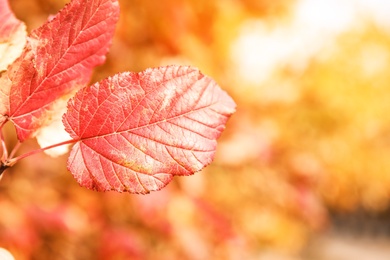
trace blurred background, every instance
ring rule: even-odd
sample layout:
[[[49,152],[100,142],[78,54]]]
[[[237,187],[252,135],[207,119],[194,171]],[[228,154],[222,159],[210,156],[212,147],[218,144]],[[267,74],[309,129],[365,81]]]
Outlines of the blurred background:
[[[215,161],[204,170],[192,176],[175,178],[165,189],[146,195],[100,193],[81,188],[66,169],[66,155],[55,159],[41,154],[24,159],[5,173],[0,183],[0,245],[12,253],[16,259],[255,259],[263,260],[334,259],[390,259],[390,1],[382,0],[167,0],[163,1],[141,0],[120,0],[121,16],[106,64],[96,69],[93,82],[122,71],[140,71],[150,67],[171,64],[194,65],[213,78],[234,98],[238,106],[219,142]],[[65,0],[9,0],[18,18],[26,23],[29,31],[37,27],[64,6]],[[34,139],[24,144],[19,153],[38,148]],[[15,139],[11,125],[6,130],[10,148]]]

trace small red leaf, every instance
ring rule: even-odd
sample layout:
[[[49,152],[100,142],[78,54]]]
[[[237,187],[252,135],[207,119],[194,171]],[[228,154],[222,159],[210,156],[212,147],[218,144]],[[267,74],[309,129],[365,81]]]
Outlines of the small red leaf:
[[[86,85],[89,81],[94,67],[104,62],[114,31],[115,25],[119,15],[119,8],[117,0],[73,0],[52,19],[36,30],[32,32],[25,50],[19,59],[9,69],[8,76],[12,83],[10,94],[10,106],[9,117],[16,127],[18,138],[22,141],[31,136],[43,123],[45,113],[56,99]]]
[[[212,79],[201,74],[197,69],[190,67],[169,66],[152,69],[139,73],[121,73],[81,90],[68,102],[68,110],[63,119],[65,128],[76,141],[68,160],[68,168],[82,186],[101,191],[113,190],[121,192],[144,193],[160,189],[170,182],[174,175],[189,175],[200,170],[212,161],[217,144],[216,140],[224,129],[226,121],[235,110],[235,103]]]

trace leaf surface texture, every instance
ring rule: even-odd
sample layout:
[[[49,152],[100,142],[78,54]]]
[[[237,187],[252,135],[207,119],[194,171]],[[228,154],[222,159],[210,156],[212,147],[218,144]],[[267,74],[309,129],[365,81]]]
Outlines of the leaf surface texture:
[[[216,149],[217,139],[225,127],[226,121],[235,110],[235,103],[213,80],[192,67],[169,66],[145,70],[140,73],[125,72],[114,76],[79,91],[68,103],[68,110],[63,119],[65,128],[76,142],[68,160],[68,168],[82,186],[101,191],[113,190],[121,192],[142,193],[161,189],[176,175],[189,175],[200,170],[212,161]]]

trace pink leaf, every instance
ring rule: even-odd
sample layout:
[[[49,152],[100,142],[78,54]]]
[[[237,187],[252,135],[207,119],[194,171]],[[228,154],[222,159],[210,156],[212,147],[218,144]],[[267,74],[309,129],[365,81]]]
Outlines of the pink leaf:
[[[7,66],[13,62],[22,52],[25,45],[27,36],[26,29],[25,25],[16,18],[12,12],[6,0],[0,0],[0,124],[7,120],[6,115],[9,110],[9,96],[11,83],[7,77],[6,73],[4,72],[7,68]]]
[[[8,4],[7,0],[0,0],[0,71],[6,70],[7,66],[13,62],[22,52],[24,46],[26,42],[26,29],[25,25],[16,18],[12,12]]]
[[[9,117],[16,127],[18,138],[22,141],[33,135],[38,128],[42,126],[47,111],[56,99],[86,85],[89,81],[94,67],[104,62],[114,31],[115,24],[119,15],[119,8],[117,0],[73,0],[52,19],[36,30],[32,32],[25,50],[20,58],[9,69],[8,76],[12,83],[10,95],[10,106]]]
[[[68,104],[68,110],[63,119],[65,128],[76,141],[68,160],[68,168],[82,186],[101,191],[113,190],[121,192],[146,193],[160,189],[170,182],[174,175],[189,175],[200,170],[211,162],[214,156],[218,138],[225,127],[226,121],[235,110],[235,103],[212,79],[201,74],[197,69],[190,67],[169,66],[152,69],[139,73],[125,72],[114,76],[79,91]]]

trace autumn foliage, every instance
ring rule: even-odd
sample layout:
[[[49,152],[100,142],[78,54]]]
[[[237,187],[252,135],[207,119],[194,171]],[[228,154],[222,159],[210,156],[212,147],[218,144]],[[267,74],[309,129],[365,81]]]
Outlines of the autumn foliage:
[[[8,58],[9,65],[2,75],[1,126],[10,120],[15,127],[18,139],[22,142],[29,138],[35,137],[42,128],[51,127],[54,115],[62,112],[58,105],[64,104],[71,94],[79,90],[69,101],[63,119],[65,129],[70,135],[69,139],[41,149],[45,150],[61,145],[74,144],[68,162],[68,168],[82,186],[101,191],[114,190],[119,192],[146,193],[160,189],[170,182],[174,175],[189,175],[200,170],[211,162],[216,148],[216,140],[220,135],[228,118],[235,111],[235,103],[212,79],[205,76],[194,68],[182,66],[170,66],[151,69],[141,73],[121,73],[88,87],[93,68],[103,63],[114,33],[115,25],[119,17],[119,3],[113,0],[97,1],[73,0],[57,14],[40,27],[32,31],[28,37],[20,37],[20,41],[26,42],[19,57],[15,60]],[[12,48],[12,37],[25,29],[8,8],[5,0],[3,11],[6,24],[3,32],[6,48]],[[15,158],[7,155],[4,139],[2,168],[10,167],[23,157]]]
[[[8,88],[1,88],[2,136],[8,152],[2,159],[4,163],[18,162],[4,172],[0,184],[0,247],[6,248],[18,259],[334,259],[351,249],[350,244],[337,243],[339,234],[350,239],[363,236],[358,247],[353,247],[353,255],[360,254],[367,243],[374,243],[376,250],[388,237],[389,187],[389,129],[390,35],[389,6],[386,1],[244,0],[237,1],[181,0],[119,0],[120,10],[109,9],[116,24],[115,31],[105,31],[93,26],[88,30],[79,30],[86,20],[80,20],[79,26],[65,27],[52,33],[64,34],[55,42],[41,27],[60,21],[78,21],[79,16],[53,18],[62,8],[77,8],[68,0],[9,0],[10,7],[2,0],[0,10],[10,10],[0,15],[7,18],[7,37],[0,40],[0,50],[1,85],[15,90],[16,106],[10,110]],[[113,41],[100,58],[84,64],[72,56],[85,42],[80,39],[62,59],[53,51],[51,63],[37,63],[44,73],[31,76],[22,90],[10,83],[11,71],[36,69],[16,59],[23,56],[27,59],[42,52],[39,34],[49,43],[48,53],[72,43],[72,27],[86,38],[92,30],[102,37],[89,41],[105,46],[104,41]],[[51,81],[60,83],[55,91],[64,92],[45,106],[35,102]],[[371,233],[369,217],[385,216],[385,220]],[[78,181],[93,189],[125,191],[129,192],[97,192],[82,188],[69,172],[67,165]],[[237,104],[237,112],[228,120],[221,136],[227,117],[233,110],[233,102],[221,88],[231,95]],[[140,195],[132,192],[145,193],[166,184],[159,180],[171,180],[161,191]],[[39,89],[30,101],[26,96],[30,87]],[[39,153],[30,153],[59,143],[65,144]],[[159,84],[143,84],[162,77],[169,79]],[[51,68],[61,68],[70,67],[63,73],[50,73]],[[172,174],[187,175],[202,168],[201,173],[178,178]],[[79,72],[91,69],[87,80]],[[17,128],[41,125],[38,130]],[[33,112],[22,103],[33,104]],[[108,3],[112,1],[90,1],[90,3]],[[84,59],[92,53],[82,51]],[[89,113],[88,107],[100,113]],[[204,90],[210,94],[200,98]],[[337,255],[325,255],[326,250]]]

